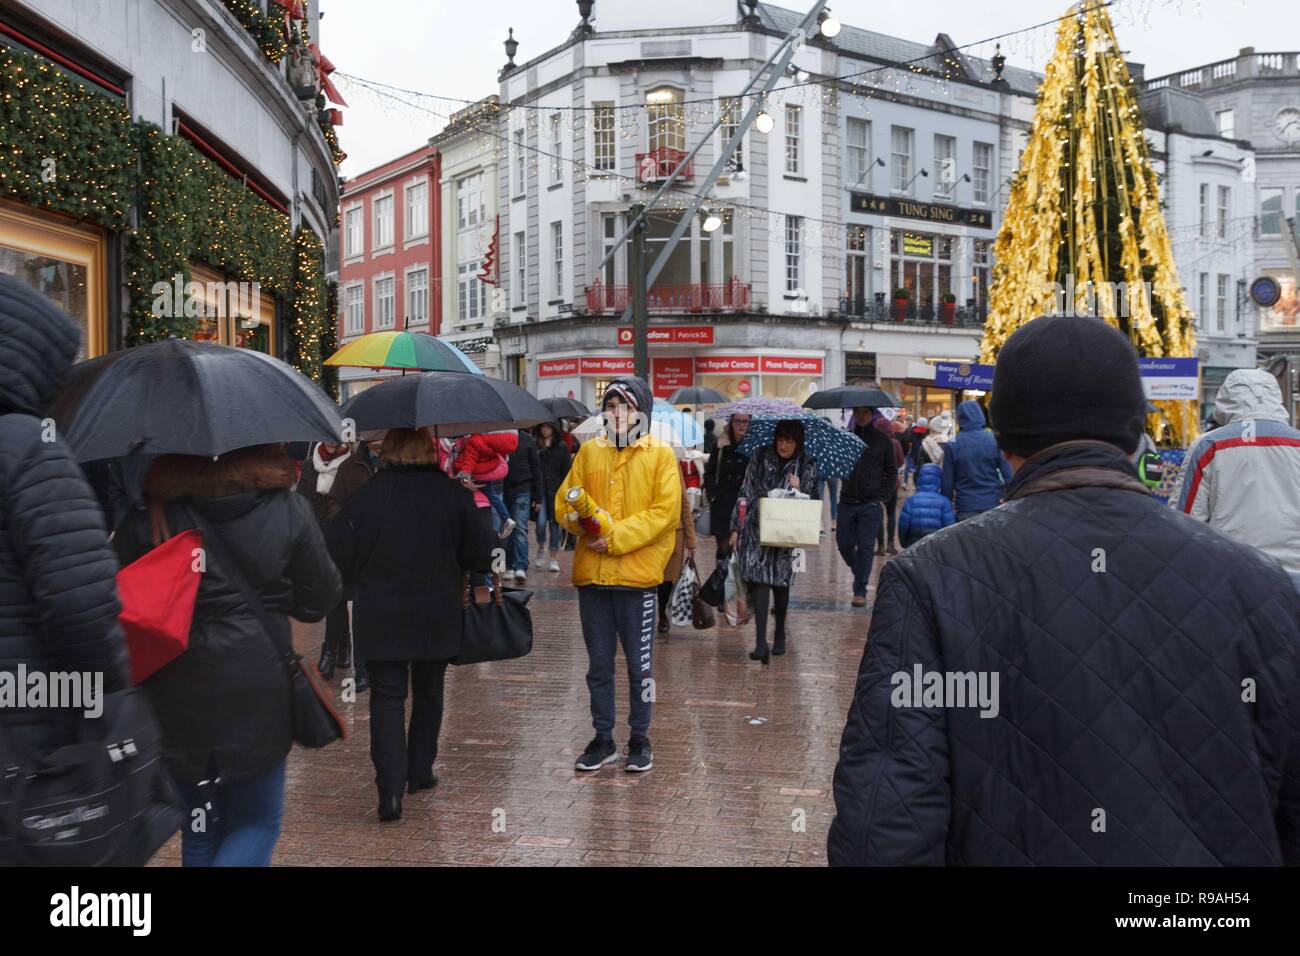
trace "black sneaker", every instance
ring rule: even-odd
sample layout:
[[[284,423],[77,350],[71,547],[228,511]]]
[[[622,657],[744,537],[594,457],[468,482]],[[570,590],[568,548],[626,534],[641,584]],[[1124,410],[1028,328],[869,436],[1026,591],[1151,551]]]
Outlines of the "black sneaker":
[[[575,763],[575,769],[587,771],[599,770],[602,766],[615,760],[619,754],[612,739],[596,736],[588,745],[583,753]]]
[[[632,737],[629,741],[627,748],[627,757],[624,770],[628,772],[642,772],[650,770],[653,766],[651,745],[646,737]]]

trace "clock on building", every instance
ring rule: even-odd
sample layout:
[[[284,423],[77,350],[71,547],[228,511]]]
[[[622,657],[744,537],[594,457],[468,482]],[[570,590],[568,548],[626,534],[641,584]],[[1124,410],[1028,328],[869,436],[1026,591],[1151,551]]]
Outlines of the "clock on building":
[[[1279,139],[1287,145],[1293,147],[1300,145],[1300,108],[1288,107],[1278,111],[1274,121],[1274,129]]]

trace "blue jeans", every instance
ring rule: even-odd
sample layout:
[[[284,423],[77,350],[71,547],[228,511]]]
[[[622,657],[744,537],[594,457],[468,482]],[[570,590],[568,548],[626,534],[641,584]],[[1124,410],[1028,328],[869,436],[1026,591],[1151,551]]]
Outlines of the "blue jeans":
[[[537,537],[539,547],[546,546],[549,539],[549,550],[553,552],[558,550],[563,529],[551,514],[553,507],[552,503],[548,501],[543,501],[536,515]]]
[[[182,825],[182,864],[187,867],[267,867],[280,834],[285,788],[285,761],[281,762],[272,769],[254,777],[202,787],[176,779],[175,783],[186,812]]]
[[[509,510],[509,515],[517,524],[508,541],[508,569],[514,571],[527,571],[529,564],[528,524],[531,511],[531,491],[527,488],[510,492],[506,496],[506,505]]]
[[[836,534],[836,541],[841,557],[853,572],[853,595],[865,597],[874,559],[874,545],[883,521],[883,509],[880,501],[862,502],[841,502]]]
[[[615,665],[616,647],[621,643],[626,661],[629,686],[629,725],[632,736],[647,736],[650,725],[653,696],[652,656],[657,598],[656,589],[644,590],[583,586],[577,589],[582,632],[589,659],[586,680],[589,692],[592,721],[597,735],[612,740],[615,721]]]
[[[489,482],[483,490],[494,516],[494,526],[498,531],[511,516],[503,499],[502,482]]]
[[[825,481],[826,492],[825,497],[830,501],[830,512],[832,522],[837,522],[838,513],[840,478],[827,478]]]

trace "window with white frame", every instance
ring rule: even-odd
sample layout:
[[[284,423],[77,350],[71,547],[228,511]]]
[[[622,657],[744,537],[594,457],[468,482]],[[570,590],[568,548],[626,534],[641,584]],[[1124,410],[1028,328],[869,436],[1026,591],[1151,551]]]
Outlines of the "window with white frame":
[[[721,101],[720,149],[725,147],[731,140],[738,128],[742,114],[742,102],[740,98],[732,97],[725,97]],[[737,145],[729,161],[730,168],[734,170],[740,170],[744,168],[743,155],[743,137]]]
[[[785,172],[789,174],[800,174],[800,156],[802,113],[801,107],[793,105],[785,105]]]
[[[846,182],[852,189],[862,183],[870,169],[870,145],[869,122],[863,119],[849,117],[846,123]]]
[[[559,299],[563,297],[564,281],[563,230],[561,221],[553,221],[551,225],[551,236],[553,259],[553,299]]]
[[[1233,139],[1235,130],[1234,117],[1234,113],[1232,109],[1215,111],[1216,127],[1220,136],[1229,139]]]
[[[485,221],[486,215],[484,180],[482,172],[456,180],[456,187],[458,227],[462,230],[479,226]]]
[[[614,104],[610,102],[598,102],[593,105],[593,166],[598,171],[614,171],[616,167],[616,137]]]
[[[374,330],[393,329],[395,322],[394,278],[391,276],[374,279]]]
[[[894,191],[903,192],[909,189],[912,177],[913,129],[891,126],[891,186]]]
[[[608,255],[613,248],[619,234],[619,215],[615,213],[604,213],[602,217],[602,259],[604,266],[601,279],[606,289],[611,290],[617,283],[617,256]]]
[[[389,194],[374,200],[374,244],[376,249],[381,249],[392,246],[394,241],[393,196]]]
[[[364,333],[365,318],[364,313],[364,283],[357,283],[347,287],[345,303],[345,321],[347,334],[352,335]]]
[[[973,147],[972,190],[974,203],[983,205],[991,203],[993,156],[993,146],[989,144],[976,142]]]
[[[956,180],[956,141],[954,137],[937,134],[934,138],[934,172],[935,178],[934,195],[937,200],[950,200],[954,197]]]
[[[349,258],[364,255],[363,216],[363,208],[359,205],[347,210],[345,214],[345,257]]]
[[[1218,186],[1218,208],[1217,233],[1219,238],[1226,238],[1228,233],[1228,223],[1230,218],[1231,198],[1231,188],[1226,186]]]
[[[1200,327],[1204,330],[1208,329],[1209,315],[1208,283],[1209,277],[1208,273],[1201,272],[1198,276],[1198,296]]]
[[[525,138],[526,134],[525,129],[521,128],[514,131],[513,138],[514,162],[513,166],[514,184],[513,195],[517,197],[525,195],[526,191],[526,182],[527,166]]]
[[[479,319],[485,314],[486,294],[486,285],[478,278],[481,265],[478,261],[460,263],[457,270],[458,318],[460,322],[474,321]]]
[[[681,152],[685,152],[685,112],[682,91],[669,87],[661,87],[649,92],[646,99],[648,131],[648,146],[650,153],[662,149],[669,149]]]
[[[514,287],[512,300],[514,305],[526,305],[527,289],[527,256],[526,233],[521,231],[514,234],[513,258]]]
[[[1230,280],[1230,275],[1220,273],[1217,277],[1216,296],[1216,330],[1221,333],[1225,331],[1225,323],[1227,315],[1228,291]]]
[[[1210,236],[1210,185],[1202,182],[1199,186],[1199,236],[1206,237]]]
[[[1259,233],[1265,236],[1277,236],[1281,234],[1282,209],[1284,190],[1280,188],[1262,188],[1259,190],[1260,200]]]
[[[429,317],[428,302],[428,270],[424,267],[410,270],[406,274],[406,289],[405,318],[407,326],[427,325]]]
[[[409,240],[428,236],[428,192],[426,180],[409,185],[406,190],[405,238]]]
[[[801,272],[801,241],[800,237],[802,221],[801,217],[787,216],[785,231],[785,292],[794,293],[800,288]]]
[[[549,117],[550,137],[550,149],[551,155],[550,160],[551,182],[555,184],[562,182],[563,176],[562,164],[563,150],[562,127],[562,115],[557,111]]]

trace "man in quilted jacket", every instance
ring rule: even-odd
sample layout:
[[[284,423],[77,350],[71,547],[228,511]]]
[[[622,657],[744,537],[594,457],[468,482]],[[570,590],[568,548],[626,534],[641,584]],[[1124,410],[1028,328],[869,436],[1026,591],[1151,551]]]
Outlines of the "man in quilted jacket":
[[[990,410],[996,442],[1015,471],[1001,506],[928,536],[884,567],[833,782],[837,813],[827,840],[832,865],[1300,865],[1300,598],[1277,560],[1153,499],[1129,461],[1141,436],[1145,404],[1135,355],[1125,336],[1099,319],[1055,316],[1034,319],[1009,338],[998,357]]]

